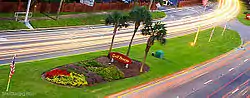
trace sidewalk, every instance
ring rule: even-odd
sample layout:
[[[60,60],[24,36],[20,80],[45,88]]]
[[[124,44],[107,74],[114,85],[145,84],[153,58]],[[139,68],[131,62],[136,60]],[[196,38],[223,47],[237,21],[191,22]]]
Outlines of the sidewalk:
[[[233,21],[229,21],[227,25],[228,27],[228,29],[234,30],[238,32],[239,33],[241,37],[243,42],[247,42],[250,41],[250,36],[249,38],[250,34],[250,26],[247,26],[243,24],[237,20],[231,20]]]

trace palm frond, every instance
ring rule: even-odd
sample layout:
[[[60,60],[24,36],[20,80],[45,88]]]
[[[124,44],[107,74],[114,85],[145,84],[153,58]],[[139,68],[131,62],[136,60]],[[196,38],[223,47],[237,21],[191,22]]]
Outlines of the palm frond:
[[[151,23],[152,19],[152,17],[149,11],[146,7],[142,6],[142,7],[137,6],[133,8],[129,14],[131,18],[132,21],[140,23],[143,22],[144,24],[149,23]]]
[[[130,25],[128,23],[129,17],[120,12],[116,11],[112,13],[107,16],[105,20],[105,24],[108,25],[114,25],[120,27],[118,28],[127,27]]]
[[[161,22],[159,22],[155,23],[152,27],[152,25],[144,25],[144,28],[140,31],[142,31],[142,35],[146,36],[150,36],[148,40],[148,41],[152,41],[150,42],[149,43],[153,44],[155,40],[159,41],[161,44],[165,44],[166,42],[165,36],[166,36],[167,31],[164,23],[163,25]]]

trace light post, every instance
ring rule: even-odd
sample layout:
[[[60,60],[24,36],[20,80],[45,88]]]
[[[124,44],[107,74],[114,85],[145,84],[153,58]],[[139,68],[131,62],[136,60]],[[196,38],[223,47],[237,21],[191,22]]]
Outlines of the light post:
[[[28,0],[27,8],[26,13],[25,20],[24,21],[25,23],[28,22],[28,16],[30,7],[31,1],[32,0]]]
[[[57,13],[56,20],[60,19],[59,18],[59,15],[63,1],[64,0],[61,0],[58,8]]]
[[[199,23],[196,35],[194,40],[191,44],[191,46],[195,46],[198,39],[199,34],[201,26]],[[199,17],[200,19],[202,14],[203,15],[206,11],[207,1],[204,5],[204,10]],[[197,11],[196,11],[197,13],[199,12]]]

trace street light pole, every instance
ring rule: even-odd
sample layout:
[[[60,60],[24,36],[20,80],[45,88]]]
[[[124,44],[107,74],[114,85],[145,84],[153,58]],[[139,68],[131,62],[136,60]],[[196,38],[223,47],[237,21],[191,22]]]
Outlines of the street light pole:
[[[150,0],[149,10],[151,10],[151,7],[154,0]]]
[[[59,18],[59,14],[62,6],[63,0],[61,0],[57,11],[56,20],[60,19]]]
[[[199,25],[197,31],[193,44],[192,42],[192,46],[195,46],[199,35],[200,30],[200,26]]]
[[[32,0],[28,0],[27,8],[26,13],[25,19],[24,22],[28,22],[28,16],[30,7],[31,1]]]
[[[210,34],[210,37],[208,42],[211,42],[211,40],[215,30],[215,26],[214,26]]]

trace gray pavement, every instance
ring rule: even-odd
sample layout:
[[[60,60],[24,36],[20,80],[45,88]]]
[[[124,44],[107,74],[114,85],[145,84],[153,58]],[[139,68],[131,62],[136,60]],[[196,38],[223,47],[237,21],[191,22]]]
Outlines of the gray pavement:
[[[198,6],[186,7],[180,9],[178,8],[174,8],[162,10],[161,11],[165,12],[168,16],[167,18],[163,19],[163,21],[178,20],[184,18],[192,17],[197,16],[204,14],[210,13],[215,9],[217,8],[217,4],[216,3],[213,3],[209,4],[206,8],[203,6]]]
[[[228,25],[228,28],[236,31],[239,32],[240,36],[241,36],[242,40],[246,42],[246,41],[250,41],[250,27],[245,25],[241,23],[237,20],[231,20],[233,21],[229,21],[227,25]]]
[[[51,58],[61,56],[84,53],[89,52],[104,50],[108,49],[109,40],[112,35],[112,26],[98,25],[100,26],[90,26],[80,27],[64,28],[48,29],[42,30],[26,31],[19,30],[21,31],[14,31],[0,32],[0,52],[1,50],[0,57],[0,64],[5,64],[11,62],[11,57],[12,59],[13,54],[17,54],[18,58],[17,57],[17,62],[36,60],[47,58]],[[132,27],[129,29],[123,29],[116,34],[116,39],[121,39],[126,37],[128,39],[121,41],[117,41],[114,47],[120,47],[128,45],[128,41],[133,31]],[[196,27],[182,31],[169,32],[167,36],[168,38],[172,38],[177,36],[181,36],[195,32],[198,29]],[[177,10],[183,10],[180,12],[176,12],[176,9],[170,9],[165,12],[180,14],[183,12],[191,12],[188,10],[192,9],[198,10],[202,6],[197,6],[193,7],[189,7]],[[146,37],[142,38],[141,37],[137,39],[136,38],[134,44],[137,44],[146,42]],[[99,43],[95,42],[101,40],[108,40],[108,42]],[[208,25],[201,28],[201,29],[205,29],[210,27],[213,25]],[[184,24],[180,24],[177,26],[185,25],[193,22],[191,21]],[[163,20],[169,17],[165,17],[162,21],[171,21],[171,19],[167,20]],[[176,27],[176,25],[170,26],[167,28]],[[187,15],[181,15],[177,17],[184,17]],[[136,33],[140,35],[140,32]],[[86,39],[90,39],[91,40],[84,40]],[[92,39],[89,38],[96,38]],[[201,21],[203,20],[198,20]],[[196,22],[198,21],[193,21]]]
[[[214,94],[209,97],[210,98],[222,98],[223,95],[232,90],[236,87],[242,83],[246,81],[250,78],[250,71],[248,68],[250,67],[249,62],[244,64],[236,68],[233,67],[235,67],[236,64],[238,66],[238,63],[234,61],[229,61],[232,63],[225,65],[227,67],[223,67],[214,71],[210,72],[187,83],[181,85],[177,87],[163,91],[161,94],[154,96],[154,98],[178,98],[176,97],[183,98],[207,98],[208,95],[219,89],[225,85],[227,86],[223,88]],[[247,69],[247,73],[245,73],[242,75],[240,75],[242,72],[246,71]],[[232,67],[234,70],[229,71]],[[246,58],[242,58],[243,60]],[[235,80],[232,82],[230,81]],[[241,76],[239,77],[238,77],[239,75]]]

